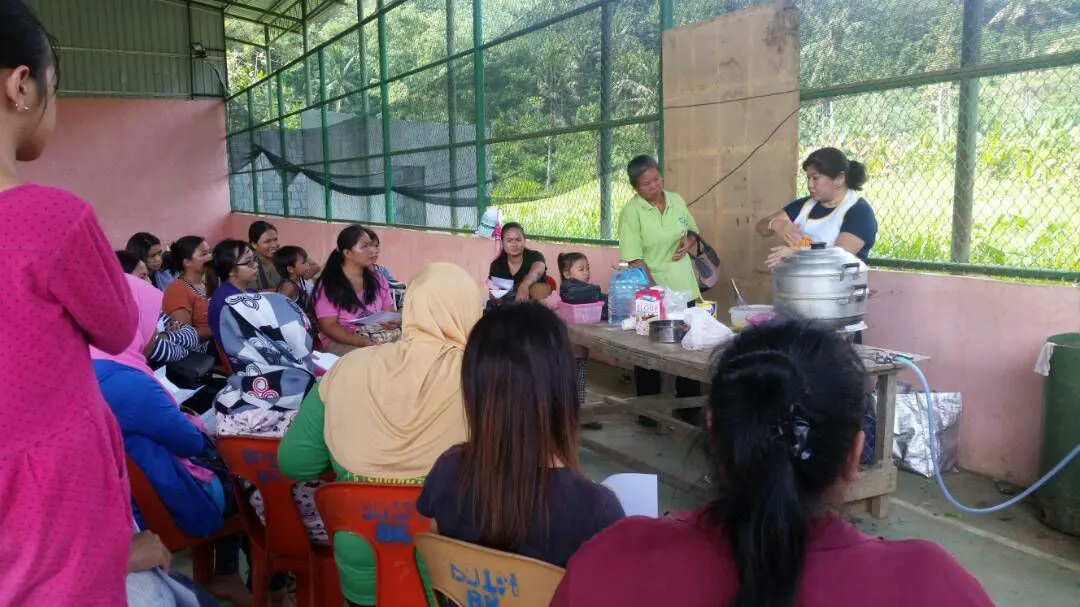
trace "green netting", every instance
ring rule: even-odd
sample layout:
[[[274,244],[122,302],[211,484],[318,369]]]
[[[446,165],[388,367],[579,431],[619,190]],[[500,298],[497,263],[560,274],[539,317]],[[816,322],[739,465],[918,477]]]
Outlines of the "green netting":
[[[632,155],[660,152],[660,35],[665,18],[676,27],[759,4],[753,0],[305,0],[290,12],[302,25],[280,21],[267,28],[241,22],[229,22],[229,84],[236,93],[226,104],[231,189],[234,210],[448,229],[472,229],[484,207],[495,205],[538,237],[608,241],[617,239],[617,214],[631,193],[621,170]],[[874,256],[897,264],[959,263],[1059,272],[1058,277],[1074,278],[1080,270],[1080,173],[1074,161],[1080,154],[1080,5],[1074,0],[809,0],[802,2],[800,153],[825,145],[840,147],[871,169],[865,195],[874,204],[881,226]]]

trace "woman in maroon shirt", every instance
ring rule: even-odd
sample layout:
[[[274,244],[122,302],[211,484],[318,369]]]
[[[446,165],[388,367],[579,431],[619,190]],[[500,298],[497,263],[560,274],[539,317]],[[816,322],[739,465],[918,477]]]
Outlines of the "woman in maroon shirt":
[[[780,321],[746,330],[719,354],[708,407],[709,436],[720,493],[714,502],[694,513],[673,519],[627,518],[613,525],[576,551],[552,603],[553,607],[620,605],[679,605],[683,607],[854,607],[872,603],[880,607],[923,607],[929,605],[980,607],[993,604],[977,581],[936,544],[920,540],[889,541],[864,535],[838,515],[847,486],[856,479],[864,438],[860,426],[866,374],[859,358],[838,333],[800,321]]]

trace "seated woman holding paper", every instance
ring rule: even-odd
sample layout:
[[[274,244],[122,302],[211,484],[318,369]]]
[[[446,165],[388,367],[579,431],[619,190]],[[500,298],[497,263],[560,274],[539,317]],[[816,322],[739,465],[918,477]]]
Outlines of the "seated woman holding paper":
[[[400,320],[389,319],[372,325],[363,323],[363,318],[384,311],[393,311],[394,307],[388,283],[373,267],[378,252],[373,233],[362,226],[353,224],[343,229],[338,236],[335,250],[331,253],[314,289],[314,310],[325,350],[340,355],[355,349],[393,341],[400,337]]]
[[[462,400],[461,363],[468,334],[481,314],[482,302],[476,282],[463,268],[442,261],[424,267],[411,279],[403,312],[402,338],[394,343],[357,350],[341,358],[308,396],[279,448],[279,468],[285,476],[298,480],[313,480],[331,468],[342,481],[420,485],[441,453],[467,436]],[[345,597],[355,605],[375,605],[375,558],[367,542],[347,534],[337,534],[334,547]]]
[[[470,334],[462,365],[462,384],[468,435],[464,443],[453,447],[441,456],[429,473],[416,508],[420,514],[434,519],[440,534],[499,550],[517,553],[563,567],[580,545],[625,515],[622,506],[611,491],[582,475],[578,460],[579,407],[575,387],[576,369],[565,324],[552,311],[535,302],[497,307],[487,313]]]
[[[864,438],[861,428],[867,374],[858,355],[835,330],[791,320],[750,327],[719,353],[708,404],[708,432],[718,495],[712,503],[688,515],[665,519],[627,518],[600,534],[573,557],[552,602],[553,607],[605,605],[756,606],[844,607],[864,605],[870,595],[882,607],[945,605],[952,607],[990,607],[992,603],[977,581],[940,547],[924,540],[891,541],[864,535],[840,515],[846,490],[857,477]]]
[[[552,291],[547,281],[545,258],[540,252],[527,248],[524,228],[519,223],[509,222],[502,227],[501,243],[502,251],[491,263],[489,269],[489,286],[490,295],[489,308],[502,302],[524,301],[529,299],[542,300],[548,297]]]
[[[118,422],[127,456],[134,460],[147,477],[179,528],[190,536],[210,535],[222,526],[232,493],[214,471],[192,460],[203,454],[210,445],[197,420],[184,414],[165,388],[160,384],[146,363],[145,353],[151,350],[163,295],[150,282],[127,275],[128,284],[139,312],[139,320],[135,337],[124,352],[114,357],[91,347],[91,356],[101,392]],[[210,587],[216,595],[238,601],[247,600],[247,592],[239,575],[239,537],[223,539],[217,546],[216,576]],[[146,527],[136,506],[134,514],[140,527]]]

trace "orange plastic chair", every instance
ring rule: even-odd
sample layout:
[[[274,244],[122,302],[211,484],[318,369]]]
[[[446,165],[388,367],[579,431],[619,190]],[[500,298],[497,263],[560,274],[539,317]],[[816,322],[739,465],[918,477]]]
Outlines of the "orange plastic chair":
[[[330,483],[316,490],[316,503],[332,543],[336,532],[347,532],[363,538],[371,546],[376,558],[376,605],[399,607],[428,607],[427,595],[417,567],[413,538],[416,534],[432,530],[431,521],[417,513],[415,505],[423,487],[411,485],[380,485],[361,483]]]
[[[550,604],[552,598],[565,573],[564,569],[532,558],[488,548],[428,532],[415,535],[415,544],[426,566],[433,588],[458,607],[470,607],[474,605],[497,605],[501,607],[530,607]]]
[[[277,451],[281,440],[274,438],[222,437],[217,440],[217,448],[231,473],[253,485],[260,492],[264,505],[265,526],[251,506],[246,492],[238,482],[234,484],[243,524],[251,540],[251,560],[253,605],[261,607],[269,604],[269,583],[272,573],[288,571],[296,577],[297,597],[300,607],[319,607],[344,603],[331,547],[311,544],[300,512],[293,497],[292,489],[297,483],[285,477],[278,470]]]
[[[127,468],[132,495],[148,528],[158,535],[165,546],[172,552],[190,549],[192,554],[193,578],[196,583],[204,587],[210,583],[214,573],[214,544],[217,540],[243,532],[243,526],[239,516],[226,518],[222,527],[212,535],[203,537],[188,536],[179,528],[149,480],[135,461],[127,456]]]

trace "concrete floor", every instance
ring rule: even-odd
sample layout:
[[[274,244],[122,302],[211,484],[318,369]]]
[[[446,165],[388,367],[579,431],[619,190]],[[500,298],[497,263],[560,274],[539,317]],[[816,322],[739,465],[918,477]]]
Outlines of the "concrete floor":
[[[998,607],[1080,607],[1080,539],[1055,532],[1039,521],[1036,507],[1028,501],[992,515],[972,515],[961,513],[947,503],[934,481],[901,471],[897,492],[892,496],[889,518],[880,520],[865,515],[852,520],[866,533],[891,539],[920,538],[936,542],[955,556],[980,582]],[[684,443],[680,444],[640,426],[629,416],[614,417],[600,430],[585,430],[607,445],[632,445],[640,456],[646,455],[660,467],[696,466],[700,452]],[[962,472],[948,475],[945,482],[959,502],[974,507],[986,507],[1006,500],[990,479]],[[630,388],[629,376],[621,371],[602,365],[590,367],[590,398],[608,394],[626,395]],[[581,456],[583,469],[592,479],[601,480],[614,473],[632,471],[617,462],[584,449]],[[693,507],[702,503],[702,499],[661,484],[661,509]]]

